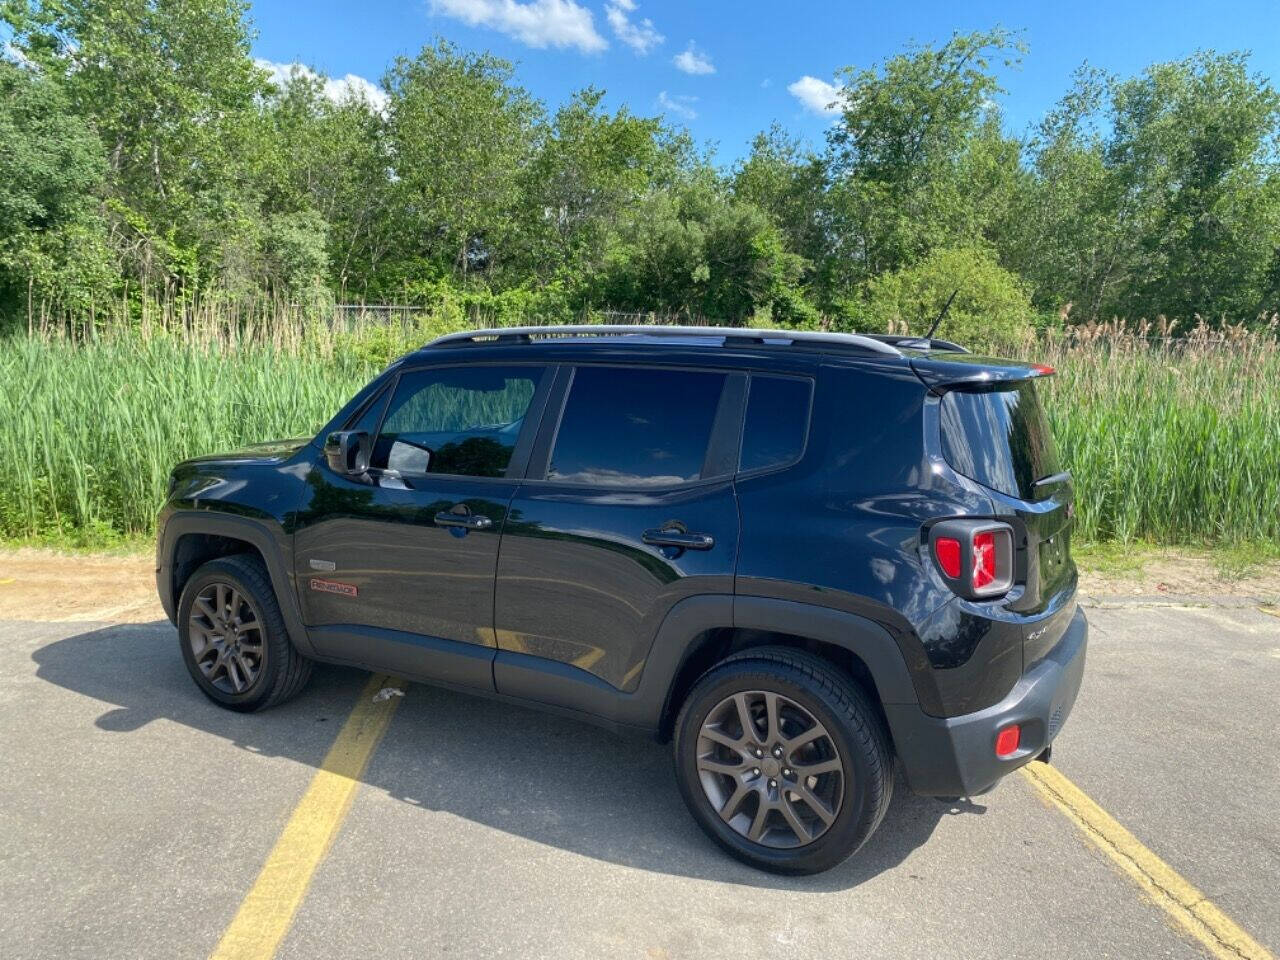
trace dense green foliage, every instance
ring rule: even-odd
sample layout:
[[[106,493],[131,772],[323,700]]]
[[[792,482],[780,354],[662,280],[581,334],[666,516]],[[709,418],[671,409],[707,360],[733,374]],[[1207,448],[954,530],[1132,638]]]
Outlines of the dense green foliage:
[[[1122,78],[1082,68],[1056,107],[1031,131],[1010,131],[1000,113],[997,71],[1028,52],[1005,30],[964,34],[844,70],[825,144],[814,150],[776,126],[756,136],[745,157],[728,169],[662,118],[606,109],[604,91],[588,88],[549,108],[520,86],[513,64],[438,41],[387,66],[384,102],[350,90],[336,99],[322,76],[300,69],[279,85],[251,59],[246,0],[0,0],[0,332],[33,331],[0,342],[0,537],[149,529],[170,465],[184,456],[312,430],[391,357],[449,328],[625,313],[763,324],[920,332],[955,294],[939,334],[1048,360],[1062,372],[1048,388],[1055,431],[1078,477],[1083,537],[1190,542],[1280,538],[1280,358],[1273,319],[1280,311],[1280,94],[1239,55],[1205,52]],[[1190,344],[1161,347],[1086,332],[1116,316],[1204,318]],[[411,304],[417,324],[336,332],[334,303]],[[1226,344],[1209,342],[1212,329],[1229,329]]]
[[[437,42],[388,65],[384,104],[352,92],[333,100],[320,77],[300,69],[279,87],[252,61],[245,0],[0,0],[0,27],[10,35],[0,77],[0,319],[32,327],[133,325],[149,314],[180,323],[212,303],[270,316],[269,304],[320,315],[335,301],[406,303],[494,320],[566,318],[607,309],[828,327],[921,326],[958,287],[954,333],[990,317],[996,326],[1160,315],[1251,323],[1280,308],[1280,96],[1239,54],[1204,53],[1121,78],[1082,69],[1058,106],[1033,131],[1009,131],[999,115],[996,69],[1026,54],[1016,36],[1002,30],[962,35],[842,71],[837,115],[821,151],[808,150],[777,127],[759,135],[745,158],[728,170],[663,120],[605,108],[603,91],[587,88],[550,110],[520,86],[511,63]]]
[[[244,343],[161,336],[146,342],[132,335],[84,344],[17,337],[0,340],[0,409],[12,411],[0,424],[0,538],[149,533],[171,466],[180,459],[274,438],[311,434],[392,357],[440,331],[439,323],[413,329],[383,327],[366,334],[314,334],[293,344]],[[1280,349],[1271,333],[1240,335],[1228,343],[1214,342],[1203,328],[1187,344],[1158,351],[1130,337],[1059,338],[999,346],[1003,350],[1049,361],[1060,373],[1041,385],[1063,458],[1077,478],[1078,536],[1087,540],[1151,540],[1170,544],[1280,540],[1280,468],[1280,391],[1258,387],[1280,382]]]
[[[376,372],[345,349],[328,356],[267,346],[198,346],[174,337],[145,342],[131,338],[82,346],[11,337],[0,342],[0,406],[11,411],[0,426],[8,452],[0,469],[0,534],[11,537],[80,530],[148,531],[151,527],[172,465],[180,459],[249,443],[313,432]]]

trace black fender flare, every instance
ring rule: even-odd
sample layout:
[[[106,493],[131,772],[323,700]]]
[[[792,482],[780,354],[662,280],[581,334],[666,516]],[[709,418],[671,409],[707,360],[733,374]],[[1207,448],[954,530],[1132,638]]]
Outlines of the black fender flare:
[[[736,596],[734,606],[734,627],[756,629],[797,635],[846,649],[859,658],[868,668],[883,704],[918,704],[918,695],[899,644],[883,625],[854,613],[803,602],[752,596]]]
[[[623,726],[659,732],[663,719],[673,706],[671,699],[676,679],[693,651],[690,640],[715,628],[736,627],[797,635],[848,649],[866,664],[874,680],[882,703],[918,705],[916,690],[897,642],[882,625],[859,615],[822,606],[772,598],[719,595],[699,595],[681,600],[670,609],[657,632],[636,690],[629,694],[614,691],[611,698],[598,689],[599,699],[585,711],[604,715]]]
[[[161,534],[157,554],[157,586],[162,604],[171,621],[176,619],[178,599],[173,590],[173,562],[177,543],[185,535],[214,535],[242,541],[253,546],[263,558],[291,640],[300,653],[313,658],[315,654],[302,619],[295,588],[295,579],[291,565],[292,551],[288,536],[280,529],[260,520],[209,510],[177,510],[168,517]]]

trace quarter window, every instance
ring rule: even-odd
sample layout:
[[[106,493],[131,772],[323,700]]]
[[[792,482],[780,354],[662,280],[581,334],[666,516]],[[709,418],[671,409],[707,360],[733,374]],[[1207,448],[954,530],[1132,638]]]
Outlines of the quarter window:
[[[724,373],[588,366],[576,369],[548,468],[547,478],[561,481],[612,486],[668,486],[701,479],[725,378]]]
[[[436,474],[496,477],[504,476],[543,368],[478,366],[412,371],[401,375],[389,404],[373,451],[372,466],[408,477]]]
[[[752,375],[743,432],[740,466],[742,472],[783,465],[798,460],[803,449],[809,418],[811,380],[796,378]]]

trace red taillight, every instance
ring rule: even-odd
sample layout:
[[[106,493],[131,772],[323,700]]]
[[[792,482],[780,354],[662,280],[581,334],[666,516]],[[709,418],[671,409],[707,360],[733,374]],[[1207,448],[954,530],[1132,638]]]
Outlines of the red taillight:
[[[959,540],[947,537],[938,537],[934,542],[935,554],[939,565],[946,575],[957,580],[961,575],[961,545]]]
[[[961,596],[974,600],[992,599],[1007,593],[1014,583],[1014,562],[1013,529],[1000,521],[953,518],[934,523],[929,534],[932,554],[937,568],[952,590]]]
[[[1053,375],[1057,372],[1054,367],[1044,364],[1034,364],[1033,369],[1035,373],[1041,376],[1048,376]]]
[[[974,590],[980,590],[995,582],[997,578],[997,562],[995,533],[990,531],[977,533],[973,539],[973,566],[971,583]],[[950,575],[957,577],[959,573]],[[957,560],[957,571],[959,566]]]
[[[1020,726],[1015,724],[1001,729],[997,735],[995,743],[995,755],[1000,758],[1007,758],[1017,751],[1020,741]]]

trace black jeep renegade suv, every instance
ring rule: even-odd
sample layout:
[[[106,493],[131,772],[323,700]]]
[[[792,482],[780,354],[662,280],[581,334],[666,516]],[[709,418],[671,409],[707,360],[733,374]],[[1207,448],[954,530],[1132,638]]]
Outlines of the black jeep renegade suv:
[[[502,329],[446,336],[393,363],[314,437],[179,464],[158,524],[157,585],[193,679],[215,702],[245,712],[275,705],[302,689],[314,660],[343,663],[545,708],[673,741],[676,778],[695,820],[730,854],[765,869],[799,874],[827,869],[854,853],[883,819],[898,763],[911,789],[929,795],[976,795],[1048,749],[1073,706],[1084,666],[1087,625],[1075,602],[1071,476],[1061,471],[1034,383],[1048,367],[975,357],[946,341],[746,329],[594,326]]]

